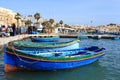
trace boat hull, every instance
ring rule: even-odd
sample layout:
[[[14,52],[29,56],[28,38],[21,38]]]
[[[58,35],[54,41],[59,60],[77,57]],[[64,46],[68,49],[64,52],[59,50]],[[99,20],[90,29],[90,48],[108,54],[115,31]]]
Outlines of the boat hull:
[[[24,50],[28,50],[32,51],[37,50],[44,52],[52,51],[53,50],[62,50],[75,49],[79,48],[80,45],[79,42],[76,42],[76,43],[66,46],[61,47],[49,48],[40,48],[28,47],[23,47],[25,46],[21,47],[16,47],[17,49]]]
[[[114,37],[113,40],[119,40],[119,37]]]
[[[92,39],[99,39],[97,40],[101,39],[101,35],[97,35],[92,37],[94,38]]]
[[[5,72],[9,72],[19,70],[25,70],[23,69],[32,70],[55,70],[62,69],[73,68],[86,65],[96,61],[97,60],[105,54],[100,54],[100,55],[89,58],[87,58],[80,60],[82,59],[78,60],[74,60],[64,61],[65,60],[61,61],[53,61],[45,60],[47,61],[41,60],[36,60],[25,57],[14,55],[16,54],[11,54],[6,52],[4,55],[4,60],[5,66],[4,68]]]
[[[55,37],[51,38],[32,38],[30,39],[34,42],[47,42],[58,41],[59,39],[59,37]]]
[[[79,48],[79,44],[80,40],[76,39],[77,40],[74,40],[66,42],[40,42],[42,43],[32,42],[22,41],[18,41],[11,43],[8,44],[14,46],[18,49],[26,49],[24,48],[29,49],[31,49],[29,50],[34,49],[67,49],[65,48],[70,49],[75,48],[73,49],[78,48]]]

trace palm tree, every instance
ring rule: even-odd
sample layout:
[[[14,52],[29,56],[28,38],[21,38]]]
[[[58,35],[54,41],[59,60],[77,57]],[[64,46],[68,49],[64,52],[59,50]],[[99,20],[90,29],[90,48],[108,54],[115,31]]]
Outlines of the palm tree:
[[[32,22],[31,20],[27,20],[26,22],[25,20],[25,25],[31,26]]]
[[[50,19],[49,21],[52,25],[54,23],[54,19]]]
[[[72,27],[67,24],[65,24],[64,27],[68,28]]]
[[[34,17],[37,21],[35,24],[35,26],[38,26],[36,27],[40,26],[40,23],[38,21],[40,18],[40,13],[36,13],[35,12]]]
[[[47,23],[47,21],[45,21],[42,23],[43,27],[46,27]]]
[[[56,29],[58,27],[60,27],[60,25],[61,24],[57,23],[55,25]]]
[[[49,29],[51,25],[52,24],[48,21],[46,21],[41,24],[45,27],[43,28],[46,28],[48,32],[50,32]]]
[[[18,13],[15,15],[15,19],[17,20],[17,26],[19,29],[19,19],[21,19],[21,15],[22,14]]]
[[[47,23],[46,27],[49,28],[50,28],[51,24],[48,20]]]
[[[55,23],[54,19],[50,19],[49,21],[51,25],[50,26],[50,27],[51,33],[53,29],[55,29],[53,25],[54,21]]]
[[[37,23],[40,18],[40,13],[36,13],[35,12],[34,17],[37,21]]]
[[[61,19],[59,23],[61,24],[62,27],[63,21]]]

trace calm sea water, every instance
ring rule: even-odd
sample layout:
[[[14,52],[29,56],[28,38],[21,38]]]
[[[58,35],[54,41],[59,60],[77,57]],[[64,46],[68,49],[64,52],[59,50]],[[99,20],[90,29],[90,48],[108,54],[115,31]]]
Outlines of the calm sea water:
[[[107,39],[103,39],[99,40],[87,39],[89,40],[81,40],[80,45],[82,47],[93,46],[97,45],[96,46],[104,47],[108,50],[106,50],[106,55],[102,57],[102,58],[95,62],[91,64],[84,66],[72,69],[59,70],[51,71],[46,71],[30,72],[27,71],[23,72],[18,72],[4,73],[3,68],[3,54],[0,54],[0,80],[120,80],[120,40],[116,41]]]

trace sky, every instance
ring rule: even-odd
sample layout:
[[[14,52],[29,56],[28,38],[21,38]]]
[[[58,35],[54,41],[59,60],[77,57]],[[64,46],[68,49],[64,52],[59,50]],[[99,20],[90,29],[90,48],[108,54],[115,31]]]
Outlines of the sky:
[[[0,0],[0,7],[1,7],[13,10],[13,11],[18,12],[22,15],[25,16],[29,15],[33,15],[37,12],[40,13],[41,17],[42,17],[48,20],[52,18],[53,19],[57,22],[60,22],[58,21],[63,20],[64,24],[82,25],[105,25],[111,23],[113,23],[120,24],[120,0]]]

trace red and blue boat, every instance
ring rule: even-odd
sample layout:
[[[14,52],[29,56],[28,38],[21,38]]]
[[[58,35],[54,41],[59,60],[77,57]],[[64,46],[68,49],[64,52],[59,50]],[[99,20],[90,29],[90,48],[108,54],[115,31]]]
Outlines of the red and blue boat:
[[[4,68],[5,72],[9,72],[23,70],[55,70],[62,69],[73,68],[86,65],[94,62],[100,58],[105,54],[104,51],[105,53],[105,48],[100,48],[96,46],[94,46],[86,48],[71,49],[65,50],[54,50],[46,52],[42,52],[38,50],[37,51],[21,50],[15,48],[10,46],[7,46],[6,49],[4,56],[4,65],[5,63]]]

